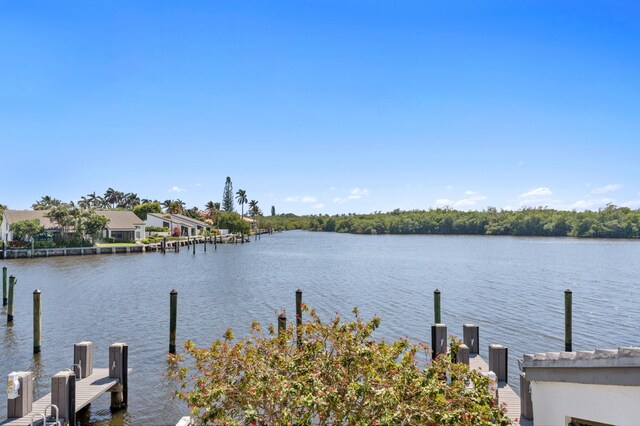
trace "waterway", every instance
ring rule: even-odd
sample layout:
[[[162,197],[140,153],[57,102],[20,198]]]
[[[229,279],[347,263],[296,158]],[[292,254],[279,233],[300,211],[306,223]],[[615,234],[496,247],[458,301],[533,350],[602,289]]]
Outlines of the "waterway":
[[[129,344],[129,409],[112,415],[109,410],[109,396],[105,394],[92,405],[82,423],[92,425],[170,425],[189,412],[184,403],[172,398],[173,387],[165,378],[169,328],[169,291],[178,289],[178,342],[190,339],[204,347],[232,326],[237,336],[247,333],[252,320],[275,324],[276,312],[284,307],[293,319],[295,289],[302,288],[304,301],[326,318],[338,311],[348,318],[353,307],[358,306],[364,319],[377,314],[383,318],[377,337],[391,339],[403,336],[429,343],[433,311],[433,292],[437,287],[442,293],[442,318],[451,334],[461,336],[464,322],[480,325],[481,354],[486,357],[488,343],[501,343],[509,348],[509,380],[517,389],[518,373],[516,358],[525,353],[564,350],[564,289],[573,289],[573,350],[640,345],[640,241],[474,236],[365,236],[295,231],[270,235],[243,245],[208,245],[206,254],[199,244],[195,255],[183,248],[180,253],[81,256],[0,261],[17,278],[14,326],[6,326],[5,309],[0,317],[0,376],[19,369],[36,371],[35,389],[37,398],[49,392],[51,375],[72,366],[74,343],[86,340],[94,341],[94,367],[106,367],[110,343],[125,342]],[[43,311],[42,355],[32,356],[32,292],[37,288],[42,291]],[[0,399],[0,419],[6,415],[6,398]],[[6,380],[2,380],[0,390],[5,393]]]

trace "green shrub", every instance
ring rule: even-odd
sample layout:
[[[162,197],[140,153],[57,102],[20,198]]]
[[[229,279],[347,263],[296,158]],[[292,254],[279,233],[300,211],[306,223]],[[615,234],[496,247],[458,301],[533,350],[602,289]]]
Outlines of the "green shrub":
[[[34,248],[55,248],[56,246],[56,244],[54,242],[50,241],[35,241],[34,244]]]
[[[152,226],[147,226],[146,229],[147,232],[168,232],[170,228],[166,227]]]
[[[449,356],[441,356],[426,365],[429,351],[426,345],[416,345],[403,338],[389,343],[371,337],[381,322],[376,316],[367,323],[360,319],[355,308],[356,321],[342,322],[339,314],[326,324],[312,310],[310,320],[298,328],[302,345],[296,345],[292,323],[280,336],[276,336],[273,324],[269,328],[269,335],[264,334],[259,322],[252,323],[251,336],[235,342],[231,329],[207,348],[198,349],[191,341],[185,343],[185,352],[193,361],[183,366],[183,355],[169,355],[169,362],[179,367],[170,371],[170,377],[178,379],[180,387],[175,396],[186,401],[200,424],[337,425],[481,425],[509,425],[510,421],[501,406],[497,406],[488,390],[488,379],[464,364],[453,364]]]

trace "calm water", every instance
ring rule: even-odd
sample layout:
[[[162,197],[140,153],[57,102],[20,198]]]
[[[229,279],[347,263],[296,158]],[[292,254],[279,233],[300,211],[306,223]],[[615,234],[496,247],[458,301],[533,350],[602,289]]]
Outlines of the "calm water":
[[[232,326],[238,336],[247,332],[252,319],[274,323],[276,310],[294,311],[294,290],[302,288],[304,300],[326,317],[338,311],[348,318],[352,307],[358,306],[366,319],[377,313],[383,320],[377,337],[394,338],[402,336],[429,343],[433,310],[432,291],[438,287],[442,292],[442,316],[451,334],[461,336],[463,323],[472,322],[480,325],[482,354],[486,357],[488,343],[501,343],[510,349],[510,383],[517,385],[518,370],[516,360],[522,353],[563,350],[563,291],[570,287],[574,293],[574,349],[592,349],[596,347],[640,346],[640,290],[638,284],[640,241],[582,240],[569,239],[447,236],[360,236],[325,233],[292,232],[263,237],[260,241],[244,245],[209,247],[206,254],[199,245],[195,256],[188,250],[162,255],[157,253],[3,261],[18,279],[14,325],[7,328],[3,309],[0,319],[0,376],[15,370],[34,370],[38,375],[35,385],[38,397],[49,392],[50,376],[71,366],[74,342],[94,341],[94,367],[106,367],[110,343],[123,341],[129,343],[130,383],[128,411],[111,417],[108,394],[103,396],[91,406],[86,425],[170,425],[189,412],[184,404],[171,398],[172,387],[162,377],[168,345],[169,293],[172,288],[179,290],[178,341],[190,338],[203,347]],[[32,291],[38,287],[43,293],[43,350],[38,360],[32,356]],[[6,415],[6,398],[0,399],[0,419]],[[2,393],[6,392],[6,379],[1,380]]]

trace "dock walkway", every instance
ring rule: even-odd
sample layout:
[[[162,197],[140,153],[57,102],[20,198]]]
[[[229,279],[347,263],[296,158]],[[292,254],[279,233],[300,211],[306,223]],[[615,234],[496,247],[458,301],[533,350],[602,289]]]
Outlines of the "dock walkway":
[[[90,376],[84,379],[76,381],[76,413],[94,401],[102,394],[111,390],[119,385],[120,378],[114,377],[109,377],[109,372],[108,368],[95,368]],[[27,426],[31,425],[32,417],[36,425],[42,423],[39,414],[44,414],[45,410],[51,403],[51,392],[33,403],[32,411],[23,417],[15,419],[8,419],[0,423],[3,426]],[[48,410],[47,414],[52,415],[51,410]]]
[[[506,406],[508,416],[514,425],[533,426],[533,421],[522,418],[521,413],[520,398],[510,386],[505,381],[500,381],[498,384],[498,401],[501,405],[503,402]],[[489,365],[477,354],[469,354],[469,365],[470,369],[482,372],[489,372]]]

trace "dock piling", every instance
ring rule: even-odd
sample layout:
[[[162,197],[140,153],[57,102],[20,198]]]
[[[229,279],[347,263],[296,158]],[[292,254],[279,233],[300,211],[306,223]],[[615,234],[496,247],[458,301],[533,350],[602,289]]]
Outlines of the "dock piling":
[[[2,306],[6,306],[7,304],[7,268],[5,265],[2,269],[3,289],[3,301]]]
[[[194,256],[196,253],[196,243],[194,238],[194,241],[192,243],[192,252]]]
[[[432,359],[435,359],[438,355],[447,353],[447,326],[444,324],[439,323],[432,325],[431,329],[432,343]]]
[[[281,314],[278,317],[278,336],[281,336],[282,334],[286,329],[286,325],[287,319],[285,311],[283,310]]]
[[[455,362],[458,363],[465,363],[463,364],[469,365],[469,357],[470,351],[468,346],[467,345],[463,343],[464,344],[460,344],[457,352],[455,355]]]
[[[126,407],[128,398],[128,345],[125,343],[114,343],[109,348],[109,377],[119,378],[120,382],[120,386],[118,388],[111,392],[111,410],[114,411]]]
[[[463,340],[464,344],[468,346],[470,354],[479,354],[479,327],[473,324],[463,324]]]
[[[297,345],[300,346],[302,342],[301,341],[301,337],[302,315],[302,289],[297,289],[295,293],[296,303],[296,337]]]
[[[76,376],[74,372],[70,371],[62,371],[51,377],[51,403],[59,409],[59,417],[64,419],[64,425],[76,425],[76,407],[75,403],[76,397]]]
[[[15,398],[11,398],[11,394],[8,400],[7,398],[8,417],[9,419],[22,418],[32,411],[33,403],[33,373],[29,371],[24,372],[19,372],[9,375],[9,386],[13,385],[13,381],[17,380],[19,386],[17,391],[19,395]]]
[[[434,323],[437,324],[441,323],[441,293],[439,289],[434,290]]]
[[[170,332],[169,353],[175,354],[176,350],[176,337],[177,315],[177,307],[178,293],[174,288],[170,293]]]
[[[508,382],[508,348],[498,344],[489,344],[489,370],[495,373],[499,382],[502,381],[506,383]]]
[[[33,293],[33,353],[37,354],[41,352],[41,332],[42,322],[41,299],[41,293],[39,289],[36,289]]]
[[[14,288],[17,282],[15,277],[12,274],[9,278],[8,300],[7,323],[13,323],[14,315]]]
[[[78,365],[78,373],[77,375],[78,379],[83,379],[93,374],[93,342],[86,341],[75,344],[74,345],[74,371]]]
[[[565,352],[572,352],[572,290],[568,289],[564,291],[565,297],[564,299],[565,303]]]

